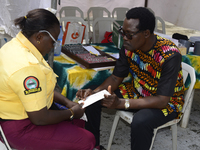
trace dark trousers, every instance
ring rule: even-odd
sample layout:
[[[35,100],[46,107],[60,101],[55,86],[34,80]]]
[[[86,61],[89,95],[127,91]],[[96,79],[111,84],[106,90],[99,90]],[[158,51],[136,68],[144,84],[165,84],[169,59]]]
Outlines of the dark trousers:
[[[134,113],[135,110],[131,110],[134,114],[133,120],[131,124],[131,150],[149,150],[151,143],[153,135],[153,130],[159,126],[164,124],[171,120],[172,120],[177,117],[177,113],[175,112],[174,112],[167,116],[164,116],[163,112],[161,110],[157,109],[141,109]],[[99,101],[86,108],[86,113],[88,120],[88,122],[86,122],[85,127],[86,129],[93,133],[96,139],[96,145],[100,145],[100,130],[101,114],[101,110],[102,106],[101,105],[101,101]],[[118,92],[120,91],[115,91],[118,97],[122,97]]]

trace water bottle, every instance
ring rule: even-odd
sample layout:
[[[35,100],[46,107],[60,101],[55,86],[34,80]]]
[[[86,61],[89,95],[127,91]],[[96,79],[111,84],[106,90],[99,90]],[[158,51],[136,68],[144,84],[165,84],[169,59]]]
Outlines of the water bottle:
[[[59,56],[61,54],[62,42],[63,35],[62,26],[60,26],[60,31],[57,41],[57,43],[54,48],[54,56]]]

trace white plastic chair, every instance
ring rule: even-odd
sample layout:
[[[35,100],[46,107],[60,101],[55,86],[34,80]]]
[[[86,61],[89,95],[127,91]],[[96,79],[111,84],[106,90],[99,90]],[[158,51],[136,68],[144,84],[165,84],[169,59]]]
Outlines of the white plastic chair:
[[[175,119],[163,125],[158,127],[159,128],[154,129],[154,136],[153,136],[151,145],[150,150],[151,150],[153,145],[156,134],[158,129],[164,128],[170,126],[172,130],[172,144],[173,150],[177,150],[177,124],[182,118],[182,124],[185,124],[185,122],[188,122],[189,117],[192,103],[193,99],[194,90],[193,88],[196,81],[195,71],[194,68],[187,64],[183,62],[182,61],[183,79],[184,84],[189,74],[191,81],[191,83],[188,90],[187,91],[186,90],[184,95],[185,103],[182,110],[183,115],[179,118],[181,119]],[[130,124],[131,124],[132,120],[134,116],[133,112],[121,111],[117,111],[115,115],[109,139],[107,150],[110,150],[114,135],[119,119],[121,118]]]
[[[3,142],[5,142],[0,144],[4,144],[8,150],[15,150],[17,149],[12,149],[8,143],[8,142],[1,127],[1,124],[0,127],[0,134],[3,139]]]
[[[93,22],[96,18],[103,17],[109,17],[111,16],[109,10],[104,7],[90,7],[87,12],[87,16],[89,31],[89,36],[91,39],[92,35],[92,31],[95,30],[91,27],[93,27]]]
[[[161,17],[157,16],[156,17],[155,13],[151,8],[147,7],[147,9],[155,15],[155,24],[155,30],[153,31],[161,33],[166,34],[165,26],[165,22],[164,21]],[[158,23],[160,23],[161,24],[161,29],[159,29],[160,27],[158,27]]]
[[[82,24],[86,26],[84,37],[86,45],[87,44],[89,43],[88,34],[88,26],[86,22],[80,17],[64,17],[60,19],[60,22],[63,28],[63,34],[65,31],[65,29],[67,22],[79,22],[77,23]]]
[[[155,13],[150,7],[146,7],[147,9],[155,15]]]
[[[159,32],[165,34],[166,34],[165,26],[165,22],[164,21],[161,17],[157,16],[155,16],[155,20],[156,18],[155,23],[155,30],[153,31]],[[160,21],[161,27],[161,31],[158,27],[158,24]]]
[[[113,29],[113,24],[114,18],[106,18],[102,17],[100,18],[96,18],[93,23],[93,37],[92,35],[93,39],[94,44],[95,43],[99,43],[104,39],[104,35],[106,31],[111,32]]]
[[[84,19],[83,11],[79,8],[74,6],[64,6],[66,7],[62,7],[59,12],[59,16],[60,18],[65,17],[80,17]],[[64,17],[63,15],[64,12]]]
[[[129,10],[129,8],[123,7],[118,7],[114,8],[112,12],[112,17],[116,20],[118,20],[123,21],[125,19],[127,11]]]

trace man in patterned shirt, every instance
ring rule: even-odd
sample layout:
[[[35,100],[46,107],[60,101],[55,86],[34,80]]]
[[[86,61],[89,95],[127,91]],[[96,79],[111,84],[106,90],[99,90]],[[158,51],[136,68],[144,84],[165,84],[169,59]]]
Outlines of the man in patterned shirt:
[[[154,35],[155,21],[155,17],[148,9],[141,7],[136,7],[128,11],[122,27],[118,30],[123,37],[123,46],[120,51],[120,57],[117,61],[112,75],[105,80],[100,86],[93,90],[89,89],[85,90],[80,90],[77,92],[77,96],[82,98],[106,88],[112,95],[105,95],[105,98],[100,102],[95,103],[86,109],[86,113],[89,121],[86,125],[86,128],[94,134],[96,138],[97,145],[99,145],[99,130],[100,122],[101,106],[104,106],[108,108],[123,109],[135,112],[131,126],[131,150],[148,150],[150,147],[153,135],[153,129],[179,116],[184,102],[183,96],[184,94],[182,70],[181,63],[182,57],[176,45],[172,42],[155,34]],[[123,83],[123,79],[130,73],[133,80],[129,83]]]

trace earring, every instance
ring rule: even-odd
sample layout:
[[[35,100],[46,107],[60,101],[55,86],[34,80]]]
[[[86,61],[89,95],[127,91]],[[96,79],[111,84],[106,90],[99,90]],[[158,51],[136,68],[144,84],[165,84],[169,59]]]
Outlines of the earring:
[[[38,44],[40,44],[40,41],[37,41]]]

